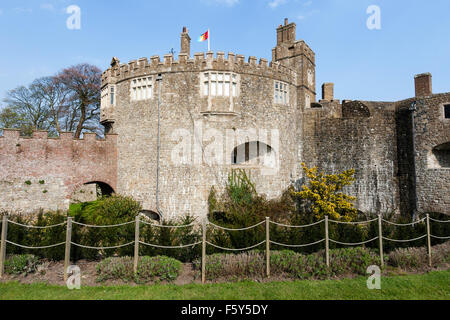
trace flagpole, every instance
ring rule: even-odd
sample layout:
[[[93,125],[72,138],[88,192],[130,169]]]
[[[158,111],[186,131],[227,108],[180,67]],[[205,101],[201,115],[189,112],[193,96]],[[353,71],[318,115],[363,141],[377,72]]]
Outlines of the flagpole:
[[[210,31],[208,28],[208,51],[210,51],[210,40],[211,36]]]

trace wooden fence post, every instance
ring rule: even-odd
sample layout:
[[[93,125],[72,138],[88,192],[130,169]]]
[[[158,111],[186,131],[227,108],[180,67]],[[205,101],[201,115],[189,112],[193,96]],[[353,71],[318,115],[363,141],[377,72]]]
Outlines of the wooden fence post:
[[[383,269],[384,265],[384,261],[383,246],[383,241],[382,224],[382,215],[380,214],[378,218],[379,226],[379,246],[380,256],[381,266]]]
[[[134,256],[134,273],[136,274],[138,270],[139,249],[140,239],[140,218],[138,215],[136,218],[135,233],[135,237]]]
[[[428,252],[429,266],[432,267],[432,254],[431,237],[431,232],[430,221],[430,217],[428,213],[427,215],[427,230],[428,248]]]
[[[325,231],[326,249],[326,261],[327,267],[330,267],[330,263],[329,248],[329,227],[328,216],[325,216]]]
[[[6,214],[3,215],[2,224],[1,240],[0,257],[0,278],[2,278],[3,277],[5,260],[6,260],[6,248],[7,242],[6,244],[7,234],[7,227],[8,219]]]
[[[266,274],[269,279],[271,274],[270,265],[270,218],[268,217],[266,217]]]
[[[206,216],[203,220],[202,229],[202,283],[203,285],[206,281],[206,232],[207,220]]]
[[[72,217],[69,217],[67,221],[66,238],[65,253],[64,272],[64,281],[67,282],[68,278],[68,271],[70,260],[71,237],[72,231]]]

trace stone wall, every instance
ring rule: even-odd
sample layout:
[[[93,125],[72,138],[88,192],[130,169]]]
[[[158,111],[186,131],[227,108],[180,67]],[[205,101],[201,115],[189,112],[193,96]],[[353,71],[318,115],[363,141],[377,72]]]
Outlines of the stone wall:
[[[305,148],[303,152],[303,160],[309,167],[318,166],[320,170],[330,173],[339,173],[345,170],[356,169],[356,181],[353,186],[346,189],[349,193],[357,197],[356,207],[360,210],[367,212],[379,212],[398,211],[399,195],[396,176],[396,129],[393,104],[386,103],[361,102],[348,104],[345,110],[346,118],[339,118],[336,110],[340,106],[335,103],[325,103],[323,109],[311,110],[305,114],[304,127],[304,140]],[[353,105],[354,111],[349,110]]]
[[[41,210],[67,210],[73,193],[83,185],[90,182],[103,182],[115,189],[117,185],[117,136],[113,135],[106,136],[106,140],[96,140],[95,134],[85,134],[84,140],[73,140],[73,133],[63,133],[59,139],[48,138],[48,132],[34,132],[32,138],[21,137],[19,130],[5,130],[0,139],[0,211],[15,213],[33,213]]]
[[[440,167],[434,165],[432,151],[436,147],[450,142],[450,119],[444,119],[444,105],[450,103],[450,93],[444,94],[437,94],[423,98],[417,98],[417,110],[415,113],[415,135],[417,188],[418,206],[419,212],[439,212],[450,213],[450,167]],[[449,152],[447,156],[449,159]]]

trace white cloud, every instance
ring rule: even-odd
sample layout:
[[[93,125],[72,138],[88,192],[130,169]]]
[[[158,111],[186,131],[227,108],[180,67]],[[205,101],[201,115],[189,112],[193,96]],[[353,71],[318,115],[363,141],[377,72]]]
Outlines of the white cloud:
[[[224,5],[230,7],[232,7],[236,5],[241,1],[239,0],[203,0],[206,4],[213,5]]]
[[[54,6],[50,3],[44,3],[40,5],[40,8],[44,10],[50,11],[54,12],[52,11],[56,11],[55,10]]]
[[[28,7],[15,7],[17,8],[13,8],[13,12],[21,14],[19,13],[32,13],[32,9]]]
[[[286,3],[288,1],[286,0],[271,0],[268,5],[273,9],[277,8],[277,7]]]

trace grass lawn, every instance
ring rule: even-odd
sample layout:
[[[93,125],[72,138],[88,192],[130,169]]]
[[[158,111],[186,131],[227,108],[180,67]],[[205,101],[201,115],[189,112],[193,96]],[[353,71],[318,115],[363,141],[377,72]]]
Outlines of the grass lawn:
[[[420,275],[413,275],[382,278],[382,290],[368,290],[366,286],[367,278],[347,279],[339,281],[334,280],[320,281],[304,281],[269,283],[262,284],[251,282],[220,284],[209,284],[204,286],[195,284],[186,286],[162,285],[131,287],[124,286],[112,287],[83,287],[78,291],[70,291],[66,287],[48,286],[43,284],[25,285],[14,283],[0,284],[0,300],[201,300],[205,299],[212,300],[374,300],[378,299],[397,300],[428,300],[435,299],[450,300],[450,270]]]

